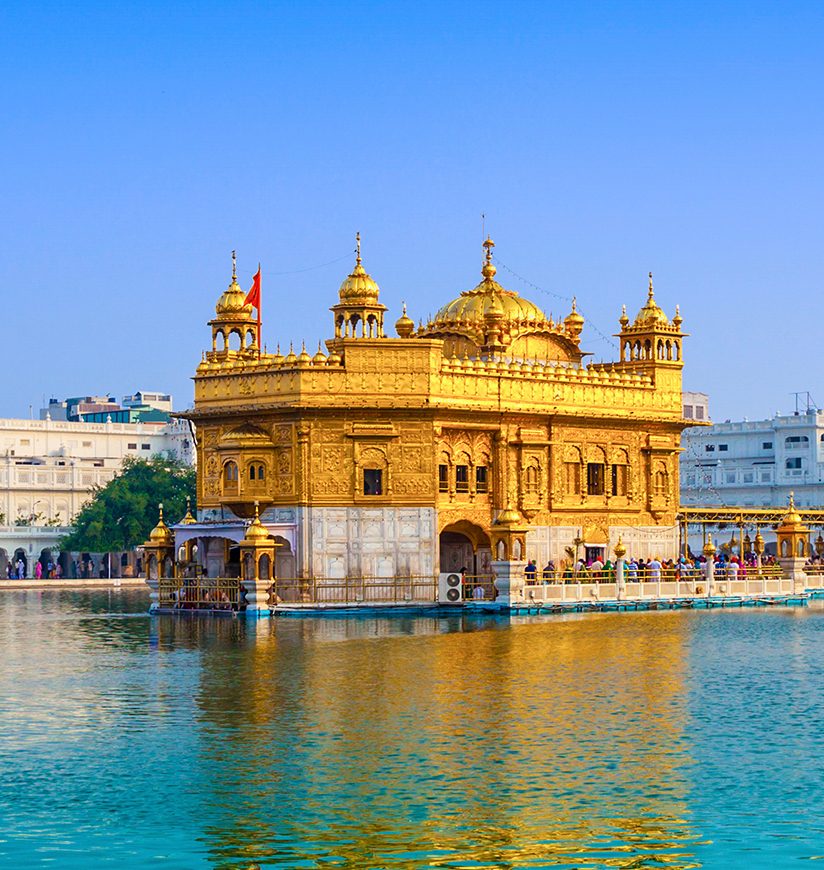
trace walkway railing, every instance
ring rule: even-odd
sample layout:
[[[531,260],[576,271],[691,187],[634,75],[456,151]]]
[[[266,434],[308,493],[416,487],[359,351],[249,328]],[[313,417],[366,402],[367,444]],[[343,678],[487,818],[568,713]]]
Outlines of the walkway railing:
[[[236,611],[244,606],[239,578],[216,578],[198,577],[196,578],[163,578],[159,580],[158,593],[158,606],[162,608],[193,610]]]
[[[437,596],[437,578],[426,575],[389,578],[365,577],[323,578],[278,578],[271,583],[270,604],[380,604],[433,603]]]

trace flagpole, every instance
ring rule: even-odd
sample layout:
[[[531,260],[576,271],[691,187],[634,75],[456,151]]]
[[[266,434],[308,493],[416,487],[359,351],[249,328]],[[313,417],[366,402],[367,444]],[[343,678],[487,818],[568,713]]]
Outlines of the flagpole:
[[[258,293],[257,320],[258,344],[258,358],[261,359],[262,349],[261,316],[262,286]],[[260,274],[261,265],[259,261],[258,273]],[[261,283],[262,285],[262,278]]]

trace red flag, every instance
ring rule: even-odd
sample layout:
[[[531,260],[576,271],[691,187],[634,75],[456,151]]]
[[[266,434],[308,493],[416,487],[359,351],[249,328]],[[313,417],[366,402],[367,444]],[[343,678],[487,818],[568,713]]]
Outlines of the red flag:
[[[261,279],[261,269],[259,264],[258,272],[254,276],[252,285],[244,301],[244,305],[251,305],[259,310],[260,309]]]

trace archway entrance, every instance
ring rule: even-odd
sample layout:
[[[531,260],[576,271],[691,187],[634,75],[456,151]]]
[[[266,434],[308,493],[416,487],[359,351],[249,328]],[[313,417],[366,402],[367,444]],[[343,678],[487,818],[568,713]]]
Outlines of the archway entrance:
[[[490,540],[487,534],[481,527],[467,521],[459,521],[448,525],[441,532],[439,538],[439,556],[440,572],[459,572],[463,567],[467,574],[473,576],[492,576],[491,560],[492,556]]]
[[[18,548],[14,553],[12,561],[14,570],[14,576],[19,576],[18,562],[22,560],[23,566],[23,570],[22,577],[28,577],[28,559],[26,553],[22,548]]]

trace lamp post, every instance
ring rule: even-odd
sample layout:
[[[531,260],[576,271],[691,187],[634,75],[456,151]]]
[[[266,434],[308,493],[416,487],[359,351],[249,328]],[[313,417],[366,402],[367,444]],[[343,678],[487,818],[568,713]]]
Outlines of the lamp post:
[[[623,600],[625,593],[625,562],[626,548],[623,544],[620,534],[618,540],[614,549],[614,553],[616,557],[616,573],[617,595],[618,600]]]
[[[579,560],[579,550],[581,545],[583,544],[583,540],[581,536],[581,533],[580,529],[577,535],[574,539],[573,543],[575,547],[575,556],[576,570],[577,568],[577,564]]]
[[[712,595],[714,583],[714,556],[716,552],[716,548],[712,541],[711,533],[709,534],[705,545],[703,549],[703,553],[705,557],[705,574],[707,585],[707,596],[710,597]]]

